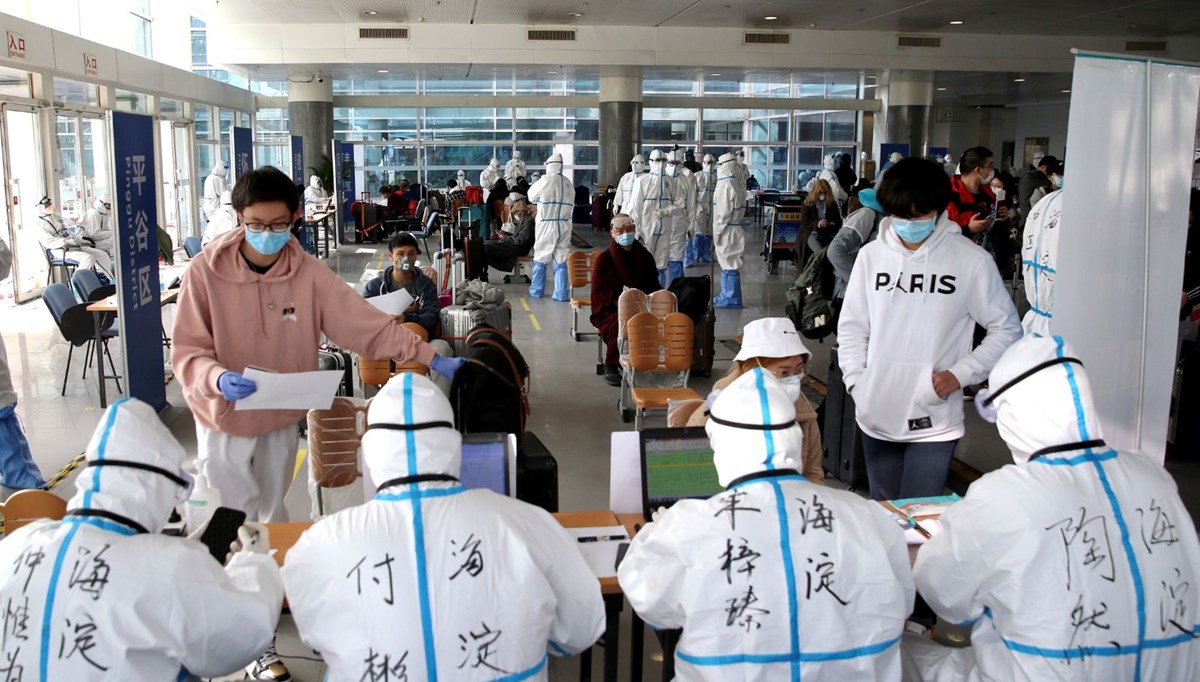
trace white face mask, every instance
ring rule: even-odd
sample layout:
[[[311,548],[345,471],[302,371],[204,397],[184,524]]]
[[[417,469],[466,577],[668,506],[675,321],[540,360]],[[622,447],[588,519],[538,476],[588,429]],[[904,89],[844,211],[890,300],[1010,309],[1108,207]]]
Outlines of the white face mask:
[[[797,402],[801,396],[801,389],[804,372],[798,374],[778,379],[779,383],[782,385],[789,400],[793,403]]]
[[[818,201],[824,204],[827,200],[827,195],[822,193],[818,197]]]

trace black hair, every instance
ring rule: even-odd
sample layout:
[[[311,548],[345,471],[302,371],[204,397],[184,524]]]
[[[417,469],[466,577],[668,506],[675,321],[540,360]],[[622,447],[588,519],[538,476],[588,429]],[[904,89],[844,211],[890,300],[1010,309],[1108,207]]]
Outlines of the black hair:
[[[415,237],[410,232],[398,232],[389,239],[388,250],[389,257],[396,248],[410,246],[416,249],[418,255],[422,252]]]
[[[457,187],[457,180],[452,178],[447,181],[447,187],[449,188],[453,188]]]
[[[1193,188],[1190,192],[1189,209],[1193,214],[1193,216],[1200,215],[1200,189]]]
[[[984,166],[987,160],[994,158],[993,152],[985,147],[980,146],[969,148],[961,154],[959,165],[961,174],[966,175]]]
[[[952,197],[949,179],[942,165],[929,160],[911,157],[901,160],[889,168],[884,175],[877,192],[876,199],[887,215],[903,218],[911,218],[927,214],[934,211],[941,212],[945,210]]]
[[[281,202],[285,204],[290,212],[294,212],[299,208],[300,198],[296,191],[296,185],[289,176],[273,166],[266,166],[247,172],[238,179],[231,193],[232,205],[236,212],[240,212],[250,205],[258,203]]]
[[[379,192],[382,195],[391,193],[395,190],[389,185],[384,185],[380,187]]]

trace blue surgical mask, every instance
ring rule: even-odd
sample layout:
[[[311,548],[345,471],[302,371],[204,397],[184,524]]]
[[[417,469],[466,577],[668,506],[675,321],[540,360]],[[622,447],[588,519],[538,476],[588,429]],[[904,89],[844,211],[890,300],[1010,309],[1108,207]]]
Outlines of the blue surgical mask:
[[[1052,181],[1056,188],[1060,189],[1063,187],[1064,179],[1062,175],[1057,175],[1052,178]]]
[[[268,230],[261,232],[254,232],[247,230],[245,233],[245,239],[255,251],[266,256],[274,255],[283,249],[291,238],[291,232],[286,232],[278,233]]]
[[[897,234],[902,240],[911,244],[921,243],[933,232],[936,226],[937,217],[921,220],[913,220],[898,218],[893,218],[891,223],[893,228]]]
[[[631,246],[636,240],[636,232],[627,232],[619,235],[615,238],[617,243],[621,246]]]

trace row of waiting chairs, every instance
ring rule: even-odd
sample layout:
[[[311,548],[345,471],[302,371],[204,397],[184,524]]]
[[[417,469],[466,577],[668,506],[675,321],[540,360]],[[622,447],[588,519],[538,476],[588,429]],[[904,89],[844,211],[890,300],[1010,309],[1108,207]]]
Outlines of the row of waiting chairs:
[[[103,300],[115,294],[116,285],[102,285],[94,271],[87,269],[75,270],[71,280],[75,290],[63,283],[52,283],[43,290],[42,298],[62,336],[70,344],[62,388],[60,394],[64,396],[72,360],[74,348],[84,346],[85,362],[83,376],[85,380],[94,355],[95,329],[96,321],[87,308],[91,303]],[[100,316],[99,324],[104,353],[110,365],[111,374],[108,378],[116,382],[118,391],[121,391],[120,377],[116,371],[108,346],[110,340],[118,336],[119,331],[115,323],[116,313],[105,313]]]

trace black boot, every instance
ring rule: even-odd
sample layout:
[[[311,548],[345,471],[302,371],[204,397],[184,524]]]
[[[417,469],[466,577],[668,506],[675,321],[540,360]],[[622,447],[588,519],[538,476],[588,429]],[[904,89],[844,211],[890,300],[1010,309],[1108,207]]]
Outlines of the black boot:
[[[622,380],[619,367],[614,365],[606,365],[604,377],[606,382],[611,386],[617,387],[621,386]]]

